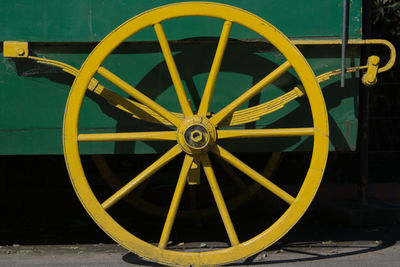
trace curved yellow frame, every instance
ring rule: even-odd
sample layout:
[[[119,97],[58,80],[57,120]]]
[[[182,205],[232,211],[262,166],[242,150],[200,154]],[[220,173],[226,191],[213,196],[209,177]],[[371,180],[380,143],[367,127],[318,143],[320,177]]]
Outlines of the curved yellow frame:
[[[280,238],[298,221],[310,204],[319,186],[326,163],[329,142],[327,112],[321,91],[311,68],[296,47],[281,33],[266,21],[244,10],[226,5],[206,2],[188,2],[164,6],[143,13],[127,21],[107,36],[92,52],[83,65],[74,83],[68,99],[64,118],[63,141],[66,164],[75,190],[86,210],[99,226],[118,243],[142,257],[170,265],[211,265],[231,262],[251,255],[269,246]],[[309,100],[313,121],[313,127],[309,128],[276,129],[247,132],[246,130],[218,130],[217,135],[222,135],[226,138],[307,135],[314,136],[314,143],[311,163],[302,187],[296,197],[291,196],[243,163],[217,144],[211,148],[211,152],[219,156],[288,203],[290,208],[271,226],[260,234],[244,242],[240,242],[235,232],[213,172],[206,152],[199,155],[226,229],[232,246],[221,250],[201,252],[179,252],[166,249],[166,245],[176,211],[171,207],[177,207],[186,181],[186,176],[194,159],[190,154],[186,155],[158,248],[134,236],[117,223],[106,211],[121,198],[163,166],[182,151],[177,144],[158,160],[121,189],[119,193],[100,204],[94,195],[85,177],[79,153],[78,142],[85,141],[114,140],[172,140],[177,137],[174,131],[156,132],[152,135],[137,133],[114,136],[105,134],[86,136],[78,133],[78,122],[81,105],[89,83],[94,75],[98,73],[111,81],[169,121],[173,125],[178,127],[182,120],[172,114],[101,66],[106,57],[123,41],[143,28],[154,27],[158,37],[169,68],[183,113],[187,117],[194,115],[188,107],[172,57],[168,57],[169,50],[161,24],[165,20],[186,16],[204,16],[222,19],[224,23],[221,37],[222,43],[232,24],[237,23],[254,31],[269,41],[286,57],[287,61],[257,84],[210,119],[211,123],[216,126],[247,99],[260,92],[263,88],[290,68],[293,67],[299,76]],[[211,69],[207,92],[203,97],[199,115],[204,115],[208,109],[208,104],[219,68],[218,61]],[[216,58],[220,60],[224,51],[223,46],[217,48]]]

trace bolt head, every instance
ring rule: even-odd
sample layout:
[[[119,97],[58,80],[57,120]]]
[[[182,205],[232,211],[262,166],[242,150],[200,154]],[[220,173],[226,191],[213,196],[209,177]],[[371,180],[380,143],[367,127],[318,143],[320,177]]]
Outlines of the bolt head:
[[[21,48],[19,48],[18,50],[17,48],[17,53],[19,56],[23,56],[25,54],[25,50]]]
[[[198,143],[199,142],[203,139],[203,134],[198,130],[194,130],[191,134],[191,138],[194,142]]]

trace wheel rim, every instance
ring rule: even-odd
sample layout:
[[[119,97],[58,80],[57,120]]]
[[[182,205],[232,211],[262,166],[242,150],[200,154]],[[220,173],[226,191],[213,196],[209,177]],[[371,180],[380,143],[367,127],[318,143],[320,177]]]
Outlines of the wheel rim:
[[[97,224],[118,243],[141,256],[161,263],[187,265],[205,265],[227,263],[249,256],[269,246],[283,236],[300,218],[311,202],[318,188],[325,167],[328,149],[328,130],[327,115],[323,97],[310,67],[301,54],[284,35],[267,22],[252,14],[237,8],[221,4],[201,2],[189,2],[160,7],[132,18],[110,33],[92,52],[83,65],[74,83],[68,99],[64,119],[63,138],[64,152],[67,166],[74,188],[84,207]],[[296,129],[292,132],[276,132],[271,135],[313,135],[314,141],[312,156],[309,169],[300,191],[295,198],[287,194],[250,170],[231,154],[218,145],[210,145],[206,149],[226,160],[232,165],[246,173],[253,179],[257,179],[263,185],[290,204],[285,213],[271,226],[260,234],[244,242],[239,243],[223,200],[216,201],[232,246],[221,250],[202,252],[177,252],[152,245],[134,236],[117,223],[106,211],[110,206],[124,196],[113,197],[100,204],[93,193],[84,173],[79,153],[78,142],[85,141],[82,134],[78,141],[78,123],[80,110],[87,87],[95,72],[117,83],[120,88],[129,88],[101,65],[107,56],[122,42],[143,28],[154,26],[159,35],[163,35],[161,23],[166,20],[186,16],[201,16],[218,18],[224,21],[224,29],[229,33],[230,23],[237,23],[263,36],[285,56],[288,61],[267,77],[267,83],[284,73],[288,68],[293,67],[299,76],[309,100],[313,121],[313,128]],[[193,153],[187,151],[172,203],[179,203],[181,191],[184,189],[185,173],[189,171],[194,153],[200,157],[215,198],[221,197],[218,186],[209,161],[207,152]],[[172,116],[167,110],[161,108],[139,93],[130,91],[138,101],[147,105],[178,127],[182,120]],[[174,157],[182,152],[180,145],[176,145],[151,166],[151,170],[155,172]],[[193,115],[185,100],[185,95],[179,89],[178,75],[172,75],[183,112],[187,118]],[[209,120],[214,127],[225,117],[231,106],[219,112]],[[235,133],[217,130],[218,137],[230,138],[243,134],[243,131]],[[174,135],[169,132],[156,135],[161,140],[173,140]],[[204,116],[209,108],[206,99],[199,109],[200,116]],[[145,173],[141,179],[134,181],[127,186],[132,188],[152,173]],[[168,231],[163,231],[160,243],[168,242]],[[172,226],[174,215],[166,221],[164,229]],[[233,106],[241,105],[240,99]],[[215,66],[217,74],[219,66]],[[211,94],[205,97],[211,98]],[[140,136],[140,138],[151,138]],[[213,86],[211,81],[211,91]],[[269,134],[264,132],[264,136]]]

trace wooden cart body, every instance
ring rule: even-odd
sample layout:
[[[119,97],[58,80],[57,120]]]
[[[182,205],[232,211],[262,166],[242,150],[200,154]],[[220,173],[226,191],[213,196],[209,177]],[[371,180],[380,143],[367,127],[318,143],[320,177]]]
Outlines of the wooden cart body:
[[[54,1],[39,0],[35,1],[3,1],[0,13],[0,41],[28,41],[30,53],[37,56],[57,60],[79,68],[94,46],[110,32],[124,21],[146,10],[176,1],[127,1],[123,0],[113,1],[88,0]],[[22,59],[10,59],[0,56],[0,79],[1,83],[0,100],[1,107],[0,124],[0,155],[62,154],[62,130],[63,114],[73,77],[54,68]],[[249,11],[265,19],[290,38],[297,39],[341,39],[342,2],[337,0],[283,1],[244,0],[240,1],[220,1]],[[109,66],[123,75],[135,86],[148,92],[150,96],[172,111],[179,112],[179,106],[159,46],[153,42],[154,32],[144,31],[137,35],[108,59]],[[211,106],[217,111],[224,102],[235,98],[241,89],[250,87],[282,59],[266,45],[256,43],[259,36],[238,26],[232,30],[231,37],[238,41],[228,47],[217,85],[216,97]],[[182,28],[179,20],[163,25],[169,39],[178,41],[172,47],[179,68],[188,91],[201,88],[205,82],[221,27],[215,27],[215,19],[192,19]],[[329,114],[330,132],[330,150],[355,150],[357,141],[359,74],[346,74],[346,88],[340,88],[337,77],[321,84]],[[85,132],[109,132],[136,130],[149,125],[139,121],[133,129],[126,116],[111,109],[100,98],[92,97],[84,105],[79,127]],[[299,46],[316,75],[340,68],[340,46]],[[270,117],[242,127],[293,127],[308,120],[307,115],[295,101]],[[155,153],[165,151],[164,147],[142,142],[133,142],[129,144],[108,143],[101,145],[86,144],[80,149],[83,154],[143,153]],[[312,142],[306,137],[295,137],[282,143],[272,140],[259,145],[259,140],[245,145],[236,144],[235,150],[249,152],[266,151],[298,151],[309,150]],[[361,0],[352,0],[350,7],[348,37],[359,39],[361,35]],[[280,88],[277,82],[272,89],[245,105],[250,106],[280,94],[290,88]],[[348,46],[346,67],[359,65],[360,53],[359,47]],[[192,91],[188,96],[194,104],[200,96]],[[296,77],[288,75],[287,79],[292,79],[296,84]],[[241,61],[246,55],[248,62]]]

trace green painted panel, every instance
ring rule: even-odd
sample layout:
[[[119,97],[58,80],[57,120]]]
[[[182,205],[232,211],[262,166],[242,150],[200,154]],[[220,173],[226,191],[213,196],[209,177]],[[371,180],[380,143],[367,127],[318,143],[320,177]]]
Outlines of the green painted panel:
[[[115,28],[137,14],[155,7],[179,1],[163,0],[116,0],[112,1],[94,0],[71,0],[67,1],[55,0],[1,0],[0,19],[0,41],[9,40],[20,40],[40,42],[82,42],[99,41]],[[298,0],[224,0],[219,2],[243,8],[267,20],[289,37],[309,37],[322,36],[337,37],[341,35],[342,12],[342,1],[334,0],[310,0],[306,1]],[[206,35],[218,33],[219,29],[215,27],[214,21],[200,24],[185,23],[185,29],[177,31],[172,26],[167,28],[170,38],[188,37],[199,28],[207,31]],[[350,0],[350,7],[349,36],[353,38],[359,38],[361,29],[361,0]],[[242,33],[241,38],[248,38],[253,36]]]
[[[57,69],[34,63],[25,59],[11,60],[2,58],[0,66],[1,81],[0,101],[2,105],[0,120],[1,154],[36,154],[61,153],[61,131],[64,107],[73,78]],[[132,44],[132,48],[128,49],[123,53],[112,54],[103,64],[108,68],[170,110],[179,112],[179,105],[161,53],[148,47],[154,45]],[[259,80],[284,59],[276,53],[269,50],[262,51],[243,45],[229,45],[211,104],[212,111],[216,112]],[[331,149],[342,150],[355,150],[357,123],[356,117],[358,88],[358,75],[354,76],[349,75],[345,89],[338,87],[338,77],[323,83],[322,88],[330,115]],[[83,104],[80,120],[81,132],[100,132],[161,130],[165,127],[133,119],[127,114],[113,108],[102,99],[89,93]],[[211,64],[214,48],[207,45],[196,44],[177,47],[174,51],[176,61],[189,97],[193,106],[198,106]],[[300,99],[290,103],[279,111],[264,117],[255,124],[246,125],[246,127],[306,127],[312,125],[311,118],[306,99]],[[143,153],[164,151],[168,146],[150,143],[122,143],[86,144],[81,146],[82,153]],[[310,47],[301,49],[317,75],[340,67],[339,48],[324,47],[316,49]],[[246,151],[269,150],[310,150],[310,138],[292,138],[283,141],[275,139],[252,142],[245,141],[239,148]],[[78,67],[87,55],[83,50],[88,48],[75,46],[61,47],[37,47],[33,50],[37,52],[38,56],[55,59]],[[284,93],[298,83],[296,74],[291,71],[262,92],[260,96],[243,105],[243,108],[267,101]],[[348,66],[358,64],[358,49],[349,49]],[[120,90],[100,77],[97,77],[105,86],[125,96]]]
[[[74,78],[55,68],[38,64],[26,59],[7,59],[0,56],[0,155],[23,154],[62,154],[61,132],[64,108]],[[0,35],[5,40],[16,39],[42,42],[61,41],[70,43],[34,43],[30,45],[30,52],[38,56],[58,60],[79,68],[95,45],[88,43],[73,43],[80,41],[96,41],[132,15],[132,10],[141,11],[169,1],[78,1],[78,2],[41,1],[17,1],[12,5],[8,1],[3,4],[10,12],[0,14],[0,25],[10,25],[14,22],[14,28],[0,27]],[[162,55],[157,43],[126,43],[104,62],[105,66],[170,110],[179,112],[179,105]],[[340,35],[341,4],[336,1],[315,1],[312,9],[304,6],[303,1],[253,1],[224,1],[247,9],[266,18],[283,31],[297,37],[321,36],[330,37]],[[285,59],[268,45],[234,42],[228,46],[211,104],[212,111],[216,112],[262,78]],[[321,85],[329,112],[331,139],[331,150],[354,150],[356,146],[358,98],[358,75],[347,75],[346,88],[339,88],[338,77]],[[204,42],[195,39],[192,43],[172,45],[174,56],[193,107],[198,106],[215,50],[215,38],[209,38]],[[79,124],[81,132],[101,132],[159,130],[165,127],[133,119],[127,114],[113,108],[98,96],[88,93],[83,105]],[[243,127],[306,127],[312,125],[306,99],[300,99],[290,103],[281,110]],[[260,140],[252,141],[246,140],[225,145],[233,150],[250,151],[273,151],[310,150],[312,138],[300,138]],[[82,153],[149,153],[166,151],[170,144],[146,142],[122,142],[118,143],[86,143],[79,146]],[[316,74],[340,68],[340,47],[300,47]],[[198,27],[193,20],[189,26],[178,32],[175,22],[165,24],[168,37],[179,39],[195,36],[218,36],[220,31],[211,20]],[[284,93],[298,83],[297,74],[288,72],[254,99],[244,104],[243,108],[267,101]],[[360,1],[352,1],[352,21],[350,32],[352,36],[359,37],[360,25]],[[359,49],[350,47],[346,64],[351,67],[359,63]],[[249,32],[235,25],[232,35],[236,38],[253,38]],[[154,40],[154,33],[143,31],[135,40]],[[16,20],[18,14],[30,8],[33,10],[23,18],[30,22],[23,26],[23,20]],[[126,96],[123,92],[102,78],[97,77],[106,87]],[[325,18],[318,22],[317,14],[316,9],[324,10]],[[304,10],[297,20],[293,21],[300,7]],[[109,12],[110,6],[111,2],[116,12]],[[35,16],[39,12],[45,12],[47,16]],[[65,20],[61,13],[70,15]],[[3,16],[9,16],[10,21],[5,21]],[[78,4],[79,10],[72,12]],[[55,21],[56,16],[63,19]]]

